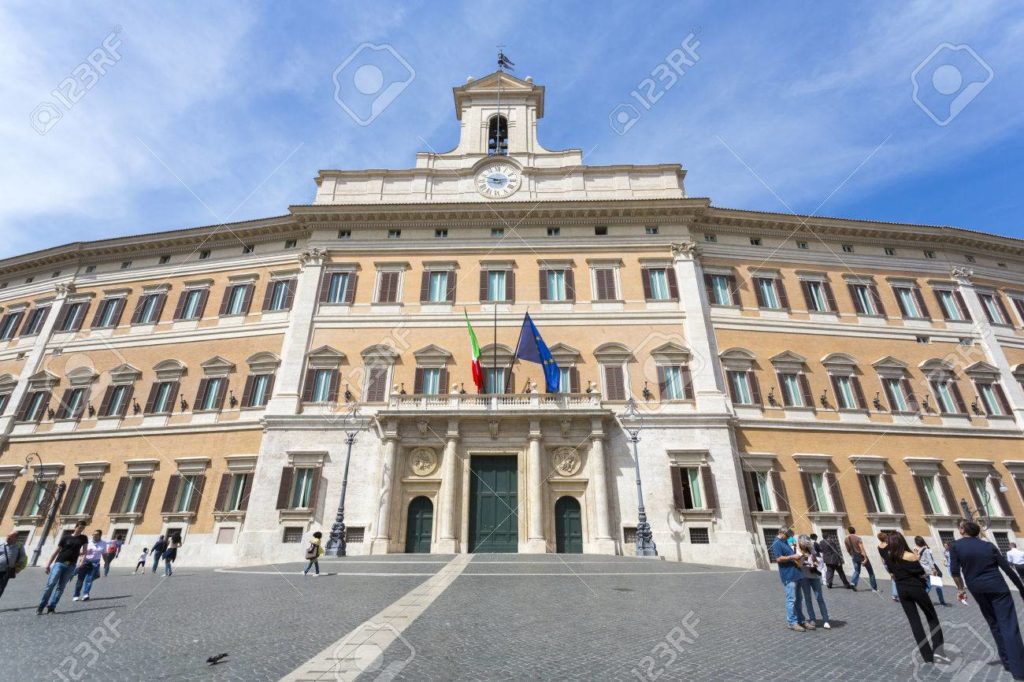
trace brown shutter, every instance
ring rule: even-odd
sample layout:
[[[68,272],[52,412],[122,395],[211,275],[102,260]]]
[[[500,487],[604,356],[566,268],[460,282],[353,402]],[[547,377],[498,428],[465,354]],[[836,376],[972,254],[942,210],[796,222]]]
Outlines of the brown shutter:
[[[684,396],[684,400],[695,400],[693,386],[692,375],[689,367],[685,365],[681,367],[681,379],[683,384]]]
[[[322,473],[322,469],[315,469],[311,485],[309,500],[309,509],[315,509],[318,507],[318,499],[323,477]]]
[[[217,495],[215,501],[215,505],[214,510],[220,512],[227,511],[225,507],[232,479],[232,473],[223,473],[220,478]]]
[[[57,316],[54,327],[54,331],[62,331],[67,318],[69,314],[69,311],[74,304],[68,303],[66,300],[61,307],[61,309]],[[29,309],[15,314],[20,316]],[[13,328],[17,331],[18,324],[16,323]]]
[[[173,413],[180,388],[180,382],[176,381],[169,382],[171,387],[168,396],[168,413]]]
[[[751,370],[747,372],[750,381],[750,385],[753,402],[758,405],[763,405],[763,402],[758,379],[754,371]]]
[[[423,368],[416,368],[414,376],[414,394],[421,394],[423,387]]]
[[[368,371],[369,376],[367,384],[367,402],[382,402],[385,398],[387,368],[381,367],[373,367]]]
[[[718,509],[718,504],[717,491],[713,474],[711,467],[707,465],[700,466],[702,485],[705,495],[705,507],[708,509]]]
[[[144,414],[151,414],[153,411],[157,394],[161,382],[154,382],[152,385],[144,407]]]
[[[223,381],[219,382],[218,393],[214,403],[217,410],[222,409],[229,387],[229,381],[227,377],[223,377]]]
[[[569,368],[570,392],[573,393],[580,393],[580,381],[578,368],[574,367]]]
[[[506,301],[513,302],[516,300],[515,271],[511,270],[508,270],[506,276]]]
[[[447,368],[441,368],[440,372],[439,381],[439,390],[440,394],[447,394],[449,391],[449,374]]]
[[[851,299],[854,305],[855,311],[859,314],[866,314],[867,311],[864,309],[857,295],[856,284],[848,283],[848,288]]]
[[[288,466],[282,468],[282,475],[279,487],[277,502],[277,510],[289,509],[289,499],[291,492],[292,484],[294,476],[294,467]]]
[[[876,513],[878,510],[870,490],[866,475],[859,475],[857,476],[861,489],[862,493],[868,513]]]
[[[204,314],[209,295],[209,288],[203,288],[201,292],[199,303],[197,307],[196,319],[201,319]]]
[[[184,312],[185,303],[189,292],[189,290],[183,290],[179,295],[173,316],[173,320],[181,320]]]
[[[569,301],[575,301],[576,297],[575,286],[574,271],[571,267],[564,270],[565,276],[565,280],[566,296]]]
[[[354,303],[358,278],[358,274],[354,272],[349,273],[345,295],[345,303]]]
[[[727,302],[728,305],[740,305],[739,295],[738,294],[739,290],[737,280],[734,275],[729,275],[726,277],[728,286],[728,296],[729,300]]]
[[[136,507],[134,511],[144,515],[152,489],[154,482],[151,477],[146,477],[143,481],[139,496],[136,503]]]
[[[66,516],[70,514],[75,501],[75,497],[80,486],[80,479],[75,479],[69,482],[63,502],[60,511],[61,516]]]
[[[265,399],[268,403],[273,394],[273,390],[275,381],[275,374],[268,375],[268,379],[265,392]]]
[[[99,416],[108,416],[109,408],[112,396],[116,386],[110,385],[105,389],[98,412]]]
[[[542,268],[539,272],[539,283],[540,301],[548,301],[547,276],[548,270]]]
[[[811,292],[809,283],[805,280],[801,280],[800,283],[805,302],[806,309],[809,311],[814,311],[815,307]]]
[[[85,412],[91,396],[91,388],[87,387],[82,390],[82,397],[80,402],[73,415],[69,415],[75,419],[80,419]]]
[[[290,310],[293,304],[295,293],[297,286],[297,279],[293,278],[285,281],[285,296],[283,306],[283,310]]]
[[[152,324],[159,323],[167,298],[167,293],[162,293],[157,295],[157,297],[153,312]]]
[[[55,419],[63,419],[70,416],[68,413],[68,403],[70,402],[70,398],[75,389],[68,388],[70,389],[65,389],[59,402],[55,415]]]
[[[1012,411],[1004,391],[1000,383],[993,382],[992,388],[1003,411],[1004,415],[1012,416]]]
[[[248,375],[246,379],[243,390],[241,401],[241,407],[251,407],[251,397],[253,385],[255,379],[254,375]]]
[[[790,511],[790,507],[785,487],[779,471],[773,469],[770,473],[775,500],[776,509],[780,511],[786,512]]]
[[[267,283],[261,309],[263,311],[269,311],[271,306],[274,291],[276,283],[273,279],[267,282]]]
[[[173,512],[182,477],[178,474],[174,474],[169,479],[161,511],[163,513],[169,513]]]
[[[307,369],[303,386],[302,395],[302,402],[312,402],[313,398],[316,370],[312,369]]]
[[[962,315],[966,321],[972,321],[972,317],[965,301],[961,292],[958,290],[954,292],[956,298],[958,306]]]
[[[233,286],[229,286],[224,289],[221,303],[218,314],[222,316],[227,314],[232,293],[235,287]]]
[[[622,367],[618,365],[605,365],[604,368],[606,392],[609,394],[604,397],[608,400],[625,400],[625,395],[623,374]]]
[[[207,377],[200,380],[200,381],[195,399],[193,403],[193,410],[201,409],[202,403],[203,405],[208,390],[209,380]]]
[[[761,290],[760,283],[764,278],[755,277],[753,280],[753,287],[759,309],[767,306],[763,298],[763,295]]]
[[[241,499],[239,505],[239,511],[246,511],[248,507],[249,499],[251,492],[254,474],[250,473],[245,475],[245,480],[243,485]]]
[[[4,486],[2,492],[0,495],[0,518],[3,517],[13,495],[14,487],[13,481]]]
[[[1012,327],[1013,326],[1012,319],[1002,299],[1002,296],[997,292],[993,292],[993,299],[997,305],[1001,313],[1004,323]]]
[[[914,394],[910,383],[908,379],[904,378],[899,380],[906,394],[909,407],[911,411],[918,412],[920,408],[917,400]]]
[[[802,372],[797,374],[805,407],[815,408],[815,405],[809,382],[807,376]]]
[[[938,480],[949,511],[948,513],[952,515],[959,515],[959,506],[948,476],[944,475],[938,475]]]
[[[883,317],[886,317],[886,311],[878,290],[876,286],[873,284],[868,286],[869,293],[877,309],[877,313]]]
[[[421,281],[420,302],[425,303],[429,301],[430,275],[430,271],[424,270],[421,275]]]
[[[124,503],[124,499],[131,481],[130,477],[122,476],[118,481],[117,485],[110,509],[110,514],[117,514],[121,512]]]
[[[94,514],[96,508],[103,489],[104,482],[101,480],[95,480],[93,486],[89,493],[89,497],[84,508],[84,513],[90,516]]]
[[[23,488],[14,512],[14,516],[23,516],[32,498],[36,484],[34,480],[27,480]]]
[[[838,307],[833,290],[829,281],[824,281],[822,284],[828,308],[828,312],[838,312]]]
[[[755,472],[749,471],[743,471],[742,476],[748,503],[749,510],[753,512],[764,511],[764,509],[760,507],[762,506],[757,504],[757,497],[754,491],[754,484],[752,480],[755,476]]]
[[[789,310],[790,306],[788,297],[784,283],[781,277],[775,279],[774,283],[781,307]]]
[[[817,506],[817,502],[813,492],[813,487],[811,481],[810,474],[806,472],[802,472],[800,473],[808,513],[820,511]]]
[[[919,311],[924,318],[931,319],[930,313],[919,288],[915,287],[913,291],[916,300],[919,308]]]
[[[669,290],[669,296],[674,300],[679,300],[679,293],[677,277],[673,267],[666,268],[666,273]]]
[[[479,294],[480,302],[485,302],[489,301],[488,292],[488,271],[482,269],[480,272],[479,285]]]
[[[328,399],[329,402],[337,402],[337,398],[339,392],[340,374],[339,370],[331,370],[330,373],[329,394]]]
[[[323,303],[328,301],[330,289],[333,277],[335,273],[330,271],[324,271],[321,276],[319,285],[318,298],[319,302]]]
[[[932,506],[925,487],[923,479],[920,476],[914,475],[913,478],[925,515],[929,515],[937,513],[935,509]]]
[[[838,381],[836,375],[829,374],[830,383],[833,390],[835,406],[837,410],[842,408],[843,406],[841,403],[840,396],[841,394],[838,385]]]
[[[713,280],[712,275],[705,273],[704,276],[704,282],[706,294],[709,304],[716,304],[713,287]]]
[[[189,501],[188,510],[190,512],[196,512],[200,504],[205,485],[206,477],[205,475],[199,475],[194,477],[194,489],[191,497]]]
[[[968,414],[967,408],[958,385],[956,381],[952,380],[950,382],[951,391],[959,413],[962,414]]]
[[[641,275],[643,291],[645,300],[650,300],[652,297],[651,276],[651,272],[649,268],[642,268]]]
[[[665,367],[659,365],[656,367],[657,375],[657,380],[659,392],[659,399],[663,401],[666,399],[666,390]]]
[[[829,471],[824,473],[823,478],[830,492],[836,513],[846,513],[845,501],[837,479],[833,473]]]
[[[107,306],[112,303],[112,299],[105,299],[100,301],[98,305],[92,321],[90,324],[90,328],[95,328],[99,327],[103,313]]]
[[[677,510],[686,510],[681,478],[684,469],[677,467],[670,467],[670,477],[672,485],[674,505]]]
[[[905,514],[905,510],[897,487],[894,479],[891,474],[883,474],[881,478],[884,482],[888,495],[893,506],[894,513],[899,514]]]
[[[854,393],[858,402],[857,409],[865,409],[867,405],[859,377],[855,375],[851,375],[850,378]]]
[[[514,371],[509,371],[507,377],[506,385],[504,388],[504,393],[509,394],[515,394],[515,375]]]
[[[455,303],[456,298],[457,274],[453,269],[447,273],[446,284],[446,301],[450,303]]]
[[[732,378],[733,374],[738,373],[733,371],[725,371],[726,377],[726,386],[730,400],[733,404],[737,403],[735,392],[733,386]]]

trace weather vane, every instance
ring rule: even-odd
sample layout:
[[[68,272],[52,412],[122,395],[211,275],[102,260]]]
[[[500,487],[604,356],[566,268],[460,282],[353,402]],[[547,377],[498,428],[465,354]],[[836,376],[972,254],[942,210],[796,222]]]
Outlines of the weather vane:
[[[497,64],[499,71],[503,72],[507,69],[511,71],[514,70],[514,64],[501,49],[503,46],[498,46]]]

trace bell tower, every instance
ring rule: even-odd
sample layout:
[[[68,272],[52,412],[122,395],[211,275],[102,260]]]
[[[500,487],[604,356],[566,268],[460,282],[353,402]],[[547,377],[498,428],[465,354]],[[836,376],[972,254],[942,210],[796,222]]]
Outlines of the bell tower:
[[[502,71],[497,71],[479,79],[469,78],[466,84],[454,89],[456,117],[461,121],[461,132],[458,146],[448,154],[471,156],[512,156],[548,152],[538,144],[536,123],[544,115],[544,87],[535,85],[530,77],[520,79]]]

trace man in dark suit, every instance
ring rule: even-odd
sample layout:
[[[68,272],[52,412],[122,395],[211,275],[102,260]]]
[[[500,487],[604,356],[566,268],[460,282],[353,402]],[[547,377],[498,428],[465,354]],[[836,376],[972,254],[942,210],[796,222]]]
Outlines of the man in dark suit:
[[[959,529],[963,537],[952,545],[950,552],[950,572],[962,597],[966,586],[978,604],[994,638],[1003,666],[1018,680],[1024,680],[1024,648],[1012,595],[1000,573],[1000,568],[1024,597],[1024,582],[1010,566],[996,546],[979,538],[980,526],[972,521],[961,521]]]

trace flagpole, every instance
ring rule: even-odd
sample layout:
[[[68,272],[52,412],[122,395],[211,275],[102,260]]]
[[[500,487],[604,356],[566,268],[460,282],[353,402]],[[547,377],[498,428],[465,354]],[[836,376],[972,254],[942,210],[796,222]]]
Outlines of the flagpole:
[[[527,311],[524,315],[524,320],[521,326],[517,341],[513,351],[512,357],[509,365],[504,388],[504,392],[507,393],[509,388],[509,383],[512,376],[512,369],[518,357],[518,348],[522,339],[523,329],[525,326],[525,319],[528,314],[528,308]]]

